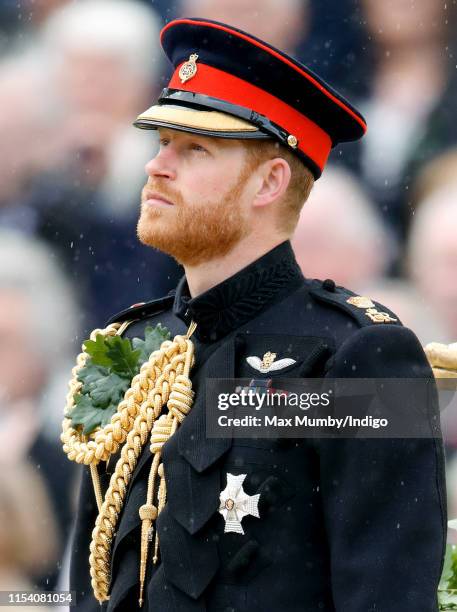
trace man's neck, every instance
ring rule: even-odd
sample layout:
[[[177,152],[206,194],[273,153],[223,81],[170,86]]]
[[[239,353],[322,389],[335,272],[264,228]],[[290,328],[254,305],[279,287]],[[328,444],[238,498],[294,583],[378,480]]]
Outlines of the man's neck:
[[[286,236],[276,236],[270,240],[265,240],[259,241],[250,236],[243,239],[225,256],[201,264],[197,266],[184,267],[189,290],[191,297],[196,297],[232,276],[289,238]]]

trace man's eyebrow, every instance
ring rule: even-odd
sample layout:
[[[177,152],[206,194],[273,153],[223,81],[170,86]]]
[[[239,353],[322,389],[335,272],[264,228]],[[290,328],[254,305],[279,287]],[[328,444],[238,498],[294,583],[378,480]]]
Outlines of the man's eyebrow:
[[[160,126],[157,130],[157,131],[159,138],[163,138],[163,137],[171,135],[173,136],[173,132],[176,132],[176,130],[172,130],[171,128],[161,127]]]
[[[214,137],[196,133],[194,132],[190,132],[182,131],[167,127],[158,128],[159,139],[168,138],[178,139],[183,138],[191,141],[195,141],[202,144],[202,146],[207,146],[213,149],[218,148],[231,149],[235,144],[235,140],[228,138]]]

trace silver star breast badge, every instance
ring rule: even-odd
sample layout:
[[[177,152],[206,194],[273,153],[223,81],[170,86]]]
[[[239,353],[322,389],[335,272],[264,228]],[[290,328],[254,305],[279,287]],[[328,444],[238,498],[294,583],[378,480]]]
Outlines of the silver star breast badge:
[[[261,494],[249,496],[243,489],[243,484],[246,474],[234,475],[227,473],[227,486],[220,494],[220,504],[219,511],[225,519],[225,526],[224,533],[233,532],[244,534],[241,522],[244,516],[250,515],[259,518],[258,503]]]

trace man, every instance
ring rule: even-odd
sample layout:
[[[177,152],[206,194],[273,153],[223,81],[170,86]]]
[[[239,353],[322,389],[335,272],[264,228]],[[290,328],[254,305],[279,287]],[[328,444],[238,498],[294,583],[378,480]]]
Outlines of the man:
[[[303,279],[288,242],[314,180],[319,178],[333,144],[362,137],[366,123],[355,109],[307,69],[265,43],[227,25],[199,19],[180,19],[166,25],[160,40],[176,71],[158,103],[137,118],[137,127],[159,130],[160,151],[146,166],[148,179],[143,191],[138,233],[141,241],[169,253],[185,266],[185,274],[174,295],[130,308],[110,320],[123,325],[124,337],[144,337],[146,327],[162,323],[173,336],[181,333],[180,347],[192,334],[195,362],[190,374],[195,395],[194,404],[174,433],[161,438],[155,427],[162,419],[143,425],[154,439],[127,437],[128,452],[97,465],[102,490],[95,495],[85,471],[75,534],[71,586],[77,593],[79,610],[98,610],[91,586],[105,610],[198,611],[360,611],[437,610],[436,591],[442,566],[446,524],[442,449],[438,434],[420,439],[302,439],[298,440],[213,438],[206,436],[205,414],[216,408],[205,403],[205,380],[213,378],[249,378],[266,385],[275,362],[282,377],[431,378],[432,374],[416,337],[385,309],[332,283]],[[239,493],[249,495],[251,514],[230,524],[227,512],[236,507]],[[435,403],[427,414],[431,424],[438,417]],[[236,495],[226,495],[234,481],[239,482]],[[181,405],[192,395],[182,391]]]

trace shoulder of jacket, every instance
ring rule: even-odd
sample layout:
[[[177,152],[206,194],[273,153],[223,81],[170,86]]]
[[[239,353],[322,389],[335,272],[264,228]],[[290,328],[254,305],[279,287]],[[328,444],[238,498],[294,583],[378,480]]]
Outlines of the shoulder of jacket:
[[[359,327],[364,327],[374,325],[402,325],[401,321],[395,313],[383,305],[366,296],[359,295],[342,286],[338,286],[333,280],[329,279],[323,280],[314,279],[308,281],[309,285],[309,294],[319,303],[327,305],[347,314],[353,320],[355,320]]]
[[[114,323],[121,323],[128,320],[140,320],[165,311],[169,309],[173,305],[174,299],[174,291],[166,296],[146,302],[134,304],[128,308],[121,311],[111,317],[106,323],[106,325]]]

